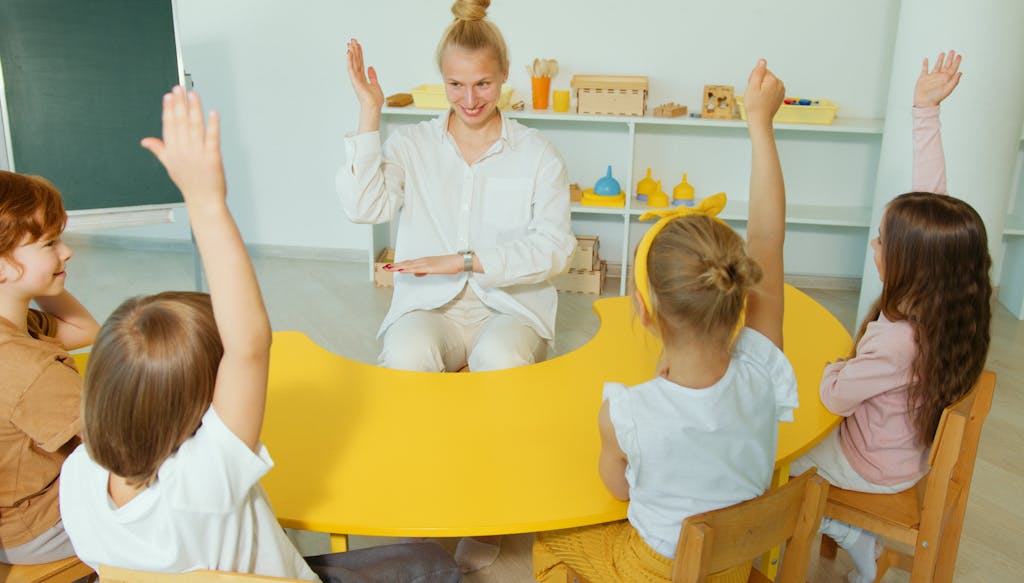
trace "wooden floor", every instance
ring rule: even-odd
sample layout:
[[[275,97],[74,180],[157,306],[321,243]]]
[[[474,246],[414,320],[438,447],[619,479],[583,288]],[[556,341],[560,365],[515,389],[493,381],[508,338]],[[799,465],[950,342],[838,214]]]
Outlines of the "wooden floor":
[[[1024,504],[1018,496],[1024,489],[1024,457],[1017,448],[1024,448],[1024,322],[1016,320],[998,304],[994,310],[993,341],[987,367],[998,374],[993,407],[983,432],[957,565],[956,581],[964,583],[996,583],[1024,580]],[[258,257],[255,262],[274,330],[301,330],[327,349],[364,362],[374,362],[378,349],[374,335],[391,299],[389,290],[371,286],[365,264]],[[76,254],[69,265],[68,287],[101,320],[127,297],[171,289],[193,289],[193,267],[191,254],[161,251],[156,243],[125,248],[100,246],[95,238],[69,235],[68,240]],[[598,322],[589,306],[594,296],[560,294],[555,354],[565,353],[581,345],[596,332]],[[491,567],[466,577],[466,583],[518,583],[531,581],[531,533],[505,537],[499,560]],[[805,290],[830,310],[852,331],[858,297],[852,292]],[[836,561],[814,561],[811,583],[840,582],[851,566],[848,557],[842,552]],[[325,536],[300,532],[294,536],[305,553],[325,552],[327,544]],[[353,548],[387,541],[353,536]],[[884,582],[908,581],[906,574],[896,572],[886,575]],[[617,283],[609,282],[609,289],[617,290]]]

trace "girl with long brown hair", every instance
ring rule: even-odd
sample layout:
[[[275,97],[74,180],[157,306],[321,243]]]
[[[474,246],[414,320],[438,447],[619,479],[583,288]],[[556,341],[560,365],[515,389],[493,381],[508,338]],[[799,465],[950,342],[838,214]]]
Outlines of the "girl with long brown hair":
[[[982,371],[990,341],[990,260],[985,227],[978,213],[967,203],[946,194],[945,167],[939,130],[939,104],[958,84],[961,57],[952,51],[939,56],[931,72],[926,58],[916,86],[914,101],[914,191],[898,196],[887,206],[877,236],[871,243],[883,290],[859,330],[855,350],[850,358],[827,366],[822,379],[821,397],[828,410],[845,417],[837,431],[790,466],[795,475],[814,465],[828,481],[845,489],[879,493],[899,492],[913,486],[927,471],[927,453],[943,409],[967,393]],[[826,518],[820,529],[852,554],[856,568],[848,577],[851,582],[866,582],[875,579],[877,552],[874,535]]]

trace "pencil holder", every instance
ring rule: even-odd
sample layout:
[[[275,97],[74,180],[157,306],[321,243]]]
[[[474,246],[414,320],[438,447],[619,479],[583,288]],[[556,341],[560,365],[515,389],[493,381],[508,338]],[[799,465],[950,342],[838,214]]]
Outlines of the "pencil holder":
[[[548,106],[550,85],[551,77],[532,77],[531,80],[532,91],[533,109],[538,110],[546,110]]]

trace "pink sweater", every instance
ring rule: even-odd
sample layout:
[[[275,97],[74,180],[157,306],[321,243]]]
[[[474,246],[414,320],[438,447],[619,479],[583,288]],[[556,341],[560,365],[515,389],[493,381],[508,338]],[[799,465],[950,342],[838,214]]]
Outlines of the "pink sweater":
[[[826,366],[820,389],[823,404],[832,412],[846,417],[840,427],[840,442],[844,455],[856,472],[867,481],[880,485],[895,485],[917,480],[926,472],[927,448],[916,443],[916,435],[907,405],[907,387],[911,379],[911,366],[918,350],[914,330],[908,322],[891,322],[881,314],[877,321],[868,324],[865,334],[858,343],[855,358]],[[939,106],[914,110],[914,153],[913,190],[946,194],[945,164],[940,134],[939,111]]]

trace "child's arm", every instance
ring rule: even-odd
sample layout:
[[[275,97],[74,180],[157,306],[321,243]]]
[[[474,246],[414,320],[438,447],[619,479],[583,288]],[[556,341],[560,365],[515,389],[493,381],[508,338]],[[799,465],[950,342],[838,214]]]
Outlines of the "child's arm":
[[[211,112],[205,129],[199,96],[193,92],[187,98],[183,89],[175,87],[172,93],[163,97],[163,139],[145,138],[141,144],[158,158],[183,195],[196,242],[208,279],[214,314],[224,350],[214,387],[213,408],[230,430],[255,451],[258,445],[265,405],[271,335],[271,329],[254,271],[240,235],[226,204],[226,190],[219,143],[219,118],[217,112]]]
[[[783,84],[767,68],[766,61],[761,59],[750,75],[744,98],[752,147],[749,214],[747,235],[749,255],[759,263],[763,272],[763,279],[748,295],[745,325],[763,334],[781,349],[783,344],[782,330],[783,320],[783,246],[785,234],[785,190],[780,162],[773,133],[772,120],[782,102],[785,92]]]
[[[55,317],[58,321],[55,338],[61,342],[67,350],[72,350],[93,344],[100,325],[84,306],[69,291],[65,290],[60,295],[49,297],[39,297],[33,299],[39,309]]]
[[[939,104],[952,93],[958,84],[962,74],[958,71],[961,61],[961,56],[950,50],[948,55],[941,54],[937,57],[934,69],[929,73],[927,57],[923,62],[921,73],[916,83],[914,95],[914,135],[913,190],[919,192],[929,192],[943,194],[947,192],[944,154],[940,135]]]
[[[599,474],[607,489],[617,500],[629,500],[629,484],[625,477],[625,472],[627,464],[627,457],[620,447],[610,417],[609,401],[605,400],[602,405],[599,415],[599,426],[601,438],[601,450],[599,460]]]

